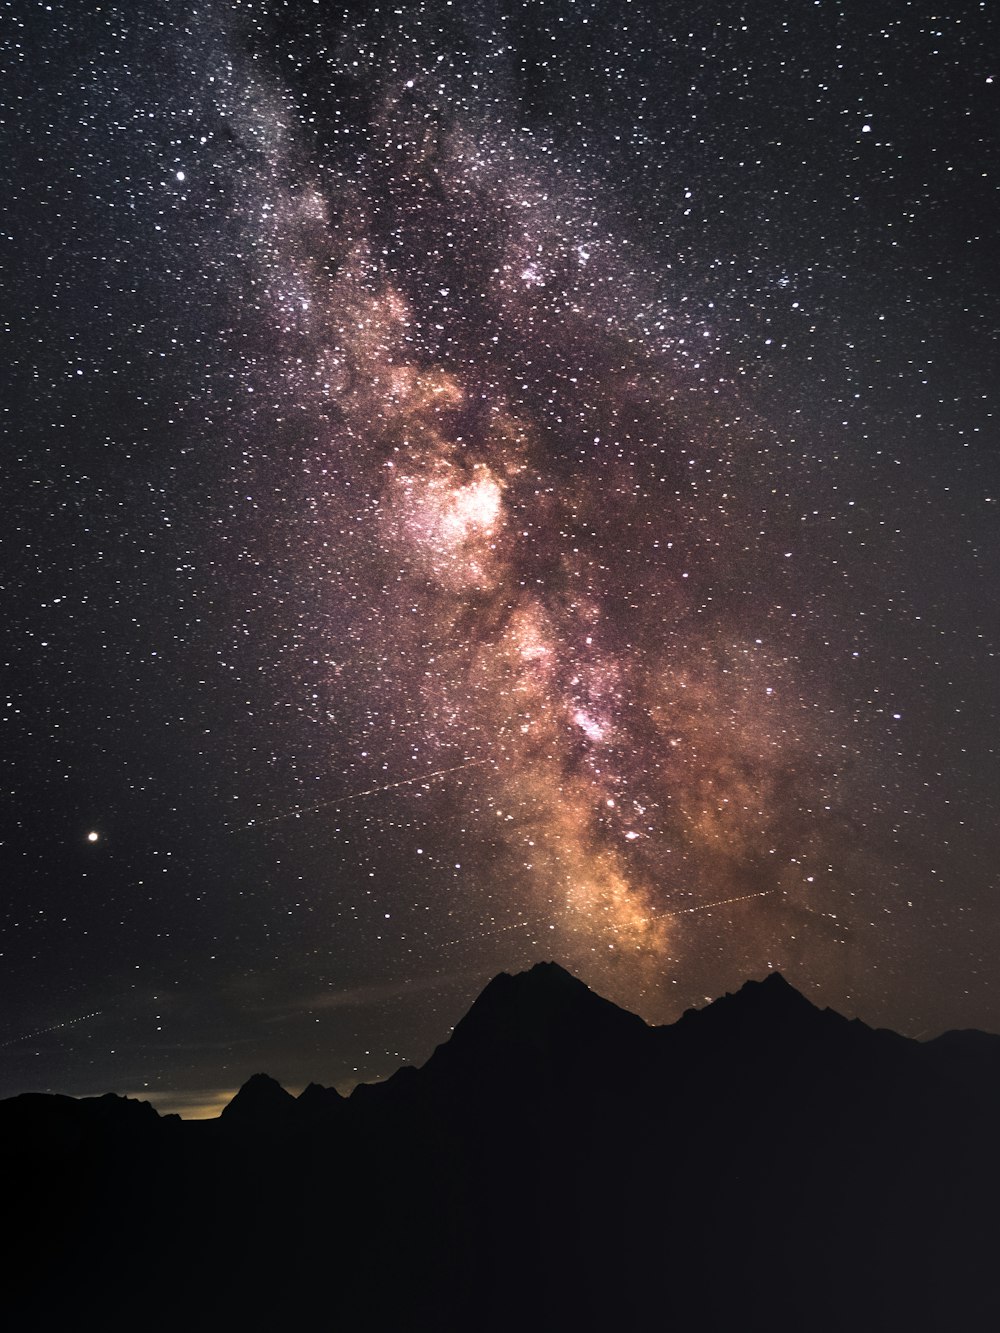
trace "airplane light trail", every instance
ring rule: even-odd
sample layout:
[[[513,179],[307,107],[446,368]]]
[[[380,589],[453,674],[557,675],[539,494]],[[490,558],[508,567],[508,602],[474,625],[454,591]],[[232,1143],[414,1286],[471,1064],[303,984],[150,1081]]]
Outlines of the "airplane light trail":
[[[684,914],[706,911],[714,908],[751,900],[772,895],[777,890],[771,889],[731,897],[710,902],[653,914],[649,917],[641,918],[642,922],[677,916]]]
[[[263,820],[253,819],[231,831],[243,831],[251,828],[262,827],[292,818],[296,818],[328,809],[335,809],[358,800],[420,783],[432,781],[457,772],[494,763],[493,759],[485,758],[464,761],[460,764],[421,774],[405,779],[376,786],[350,793],[337,799],[302,808],[296,808]]]
[[[48,1034],[73,1027],[102,1015],[104,1011],[93,1011],[93,1012],[68,1020],[37,1029],[0,1041],[0,1049],[4,1048]]]
[[[753,900],[773,895],[778,890],[770,889],[726,898],[705,903],[654,913],[638,919],[638,925],[688,914],[707,911],[711,909]],[[520,929],[532,930],[540,935],[544,930],[556,930],[556,924],[543,925],[522,919],[509,924],[482,931],[470,933],[459,938],[443,942],[442,947],[450,947],[465,943],[472,939],[480,939],[491,938]],[[580,934],[579,929],[563,923],[562,929],[576,930]],[[616,934],[620,933],[613,925],[610,930]]]

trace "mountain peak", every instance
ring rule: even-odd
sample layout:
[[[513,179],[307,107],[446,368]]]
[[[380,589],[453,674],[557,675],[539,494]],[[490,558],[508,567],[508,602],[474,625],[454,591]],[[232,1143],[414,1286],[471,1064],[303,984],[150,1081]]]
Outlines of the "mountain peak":
[[[326,1120],[340,1111],[345,1104],[345,1100],[335,1087],[325,1087],[313,1081],[300,1093],[296,1103],[298,1116],[319,1121]]]
[[[762,980],[750,979],[746,980],[737,994],[755,999],[761,998],[772,1004],[784,1004],[804,1002],[812,1007],[810,1002],[795,987],[791,985],[780,971],[771,971]]]
[[[584,993],[593,994],[585,983],[553,960],[538,961],[528,970],[517,973],[500,972],[489,982],[474,1003],[473,1008],[489,995],[529,994],[534,998],[547,995],[580,996]]]
[[[251,1124],[269,1122],[286,1117],[295,1104],[295,1100],[278,1081],[264,1073],[256,1073],[245,1082],[232,1100],[223,1110],[220,1118],[228,1123]]]
[[[715,1003],[736,1002],[744,1009],[751,1008],[764,1014],[796,1013],[800,1014],[821,1012],[818,1008],[784,977],[780,971],[771,971],[760,980],[747,979],[734,995],[728,994]]]
[[[584,984],[565,968],[553,960],[540,960],[525,972],[514,975],[529,978],[543,978],[564,979],[579,985]]]
[[[720,1006],[733,1007],[738,1005],[742,1010],[753,1009],[768,1013],[818,1011],[815,1005],[790,984],[780,971],[771,971],[761,980],[747,979],[736,993],[727,993],[708,1007]]]
[[[299,1095],[298,1102],[320,1102],[344,1100],[335,1087],[327,1087],[313,1081],[308,1084]]]
[[[760,980],[747,980],[736,993],[727,993],[704,1008],[687,1010],[679,1022],[683,1030],[692,1034],[696,1031],[710,1032],[725,1041],[775,1042],[790,1039],[798,1041],[840,1033],[847,1022],[842,1016],[819,1008],[788,982],[780,972],[771,972]]]
[[[473,1019],[477,1025],[485,1020],[503,1015],[505,1023],[517,1019],[534,1026],[540,1023],[545,1024],[558,1015],[587,1011],[619,1014],[631,1023],[641,1024],[642,1020],[622,1010],[593,991],[581,980],[554,961],[540,961],[524,972],[513,974],[501,972],[489,982],[456,1028],[456,1033]]]
[[[642,1019],[596,994],[584,982],[553,961],[544,961],[519,974],[498,973],[487,985],[455,1028],[450,1041],[439,1047],[425,1067],[439,1071],[475,1068],[492,1083],[507,1078],[519,1086],[534,1078],[547,1078],[554,1068],[583,1066],[600,1052],[613,1065],[628,1056],[634,1036],[647,1029]]]
[[[782,989],[792,990],[794,989],[780,971],[771,971],[759,982],[755,982],[750,978],[744,985],[750,985],[769,986],[773,989]]]

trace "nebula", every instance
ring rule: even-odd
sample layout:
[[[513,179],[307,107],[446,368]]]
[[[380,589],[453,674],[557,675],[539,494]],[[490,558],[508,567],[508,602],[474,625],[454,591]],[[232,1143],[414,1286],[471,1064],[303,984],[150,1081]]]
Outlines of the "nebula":
[[[311,521],[302,543],[302,567],[329,571],[335,591],[338,642],[316,647],[341,664],[323,686],[345,731],[344,750],[361,751],[386,778],[472,762],[461,784],[423,792],[437,818],[488,845],[491,888],[506,886],[512,920],[533,923],[565,958],[586,955],[639,980],[667,975],[700,904],[752,901],[744,936],[813,909],[813,885],[831,873],[844,754],[814,682],[804,685],[794,654],[774,648],[755,549],[746,431],[737,389],[701,367],[660,279],[640,276],[642,255],[601,220],[601,190],[560,169],[535,138],[481,122],[405,79],[388,85],[352,172],[302,164],[286,147],[271,164],[264,265],[286,399],[308,424]],[[484,906],[481,934],[512,928]]]

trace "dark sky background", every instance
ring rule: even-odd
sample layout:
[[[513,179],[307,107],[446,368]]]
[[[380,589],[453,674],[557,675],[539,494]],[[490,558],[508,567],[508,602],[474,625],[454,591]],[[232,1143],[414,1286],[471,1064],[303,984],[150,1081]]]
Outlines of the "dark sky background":
[[[3,770],[0,1092],[137,1093],[164,1109],[208,1107],[260,1068],[295,1088],[312,1079],[344,1088],[430,1054],[490,975],[554,957],[603,993],[658,1023],[776,967],[815,1001],[916,1036],[964,1025],[1000,1031],[997,792],[998,446],[992,403],[997,381],[998,27],[992,6],[856,0],[370,4],[21,1],[5,8],[3,55]]]

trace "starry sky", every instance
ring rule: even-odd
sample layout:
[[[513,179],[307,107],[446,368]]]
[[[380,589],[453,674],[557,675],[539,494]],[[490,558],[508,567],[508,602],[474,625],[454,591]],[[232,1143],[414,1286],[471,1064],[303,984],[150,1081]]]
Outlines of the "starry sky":
[[[296,1089],[312,1079],[345,1088],[428,1056],[491,975],[550,957],[654,1022],[778,967],[813,1000],[917,1036],[965,1025],[1000,1031],[997,792],[998,446],[992,400],[997,380],[998,22],[987,4],[829,0],[744,5],[725,0],[520,0],[349,5],[301,0],[7,2],[2,43],[4,420],[0,1091],[125,1092],[202,1114],[260,1068]]]

